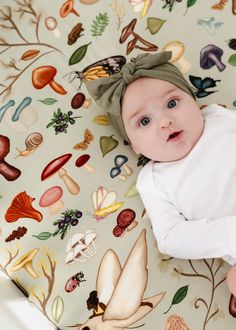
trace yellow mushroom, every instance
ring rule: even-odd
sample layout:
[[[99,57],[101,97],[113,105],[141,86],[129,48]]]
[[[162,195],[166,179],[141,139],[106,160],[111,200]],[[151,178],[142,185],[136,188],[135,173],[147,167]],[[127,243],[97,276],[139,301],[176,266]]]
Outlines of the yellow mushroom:
[[[16,271],[22,268],[24,268],[32,277],[37,278],[38,276],[38,274],[34,271],[32,263],[32,261],[35,255],[38,253],[39,249],[37,248],[36,248],[25,254],[15,263],[11,269],[12,272]]]
[[[163,47],[163,51],[170,51],[172,52],[172,56],[170,60],[169,61],[170,63],[174,63],[179,64],[180,70],[183,74],[187,73],[190,69],[191,68],[191,64],[186,60],[183,57],[183,55],[185,51],[185,47],[183,43],[179,41],[171,41]]]

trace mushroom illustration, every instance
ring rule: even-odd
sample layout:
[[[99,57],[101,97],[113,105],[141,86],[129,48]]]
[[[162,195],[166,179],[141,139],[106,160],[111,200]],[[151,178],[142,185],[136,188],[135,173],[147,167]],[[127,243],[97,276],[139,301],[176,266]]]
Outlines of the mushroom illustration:
[[[22,268],[24,268],[33,278],[37,278],[38,276],[38,275],[33,268],[33,267],[32,263],[33,259],[38,252],[40,250],[37,248],[35,248],[22,256],[13,266],[11,269],[12,272],[16,271]]]
[[[222,64],[221,58],[223,54],[223,50],[213,44],[209,44],[203,48],[202,49],[200,53],[200,64],[201,68],[205,69],[209,69],[216,65],[217,69],[220,71],[221,71],[225,70],[226,66],[223,62]]]
[[[15,122],[19,120],[20,115],[25,108],[29,106],[32,102],[32,98],[30,97],[25,97],[22,101],[18,106],[14,113],[14,115],[12,117],[12,121]]]
[[[21,171],[15,167],[9,164],[5,161],[5,158],[10,151],[10,141],[8,137],[1,135],[0,136],[0,174],[4,176],[6,180],[10,181],[14,181],[15,180],[21,175]]]
[[[179,64],[180,68],[180,70],[183,74],[189,71],[191,67],[191,64],[186,60],[183,57],[185,51],[185,47],[183,43],[179,41],[171,41],[163,47],[163,50],[166,51],[170,51],[172,52],[172,56],[170,60],[169,61],[170,63],[174,63]]]
[[[32,75],[32,80],[33,86],[37,89],[41,89],[45,87],[45,86],[49,84],[54,91],[62,95],[64,95],[67,93],[65,89],[59,84],[56,82],[55,82],[54,78],[57,72],[57,70],[55,67],[51,66],[42,66],[33,70]]]
[[[15,109],[13,108],[7,109],[9,110],[5,112],[4,118],[4,122],[14,131],[21,133],[27,132],[32,125],[37,121],[38,116],[37,112],[34,107],[33,108],[31,103],[28,107],[21,108],[21,113],[19,113],[19,108]],[[18,111],[18,118],[20,118],[16,121],[12,121],[12,118],[16,119],[15,113],[17,109]]]
[[[96,254],[96,248],[95,241],[97,237],[97,232],[94,230],[88,230],[84,233],[86,234],[79,233],[75,234],[68,242],[66,250],[67,256],[66,254],[65,262],[66,264],[70,263],[71,265],[75,260],[82,261],[86,261],[92,257]]]
[[[43,219],[43,217],[41,213],[37,210],[33,208],[32,203],[35,199],[27,195],[25,191],[23,191],[16,195],[13,200],[10,206],[7,210],[5,216],[5,220],[9,223],[15,222],[16,221],[21,218],[28,218],[33,219],[39,222]]]
[[[221,25],[223,25],[223,22],[215,22],[215,18],[214,17],[210,17],[210,18],[203,19],[199,19],[197,22],[197,24],[201,26],[207,30],[211,35],[216,34],[216,33]]]
[[[110,174],[111,178],[115,178],[117,176],[120,180],[124,181],[128,178],[126,177],[128,176],[121,174],[121,169],[117,167],[113,167],[110,172]]]
[[[53,186],[45,191],[41,197],[39,203],[40,206],[43,207],[48,207],[51,215],[57,214],[63,207],[64,206],[64,202],[61,199],[63,192],[62,188],[59,186]]]
[[[71,101],[71,107],[74,109],[79,109],[81,107],[85,108],[89,108],[92,102],[92,99],[90,98],[86,99],[84,94],[80,92],[75,94]]]
[[[55,173],[58,172],[59,177],[63,180],[70,193],[74,194],[75,195],[79,193],[80,192],[80,188],[78,184],[68,175],[66,170],[63,167],[69,160],[71,158],[72,154],[65,154],[63,155],[58,157],[47,164],[43,171],[41,175],[41,179],[42,181],[46,179]]]
[[[6,104],[1,107],[0,108],[0,123],[6,111],[11,107],[15,105],[15,101],[11,99],[12,100],[9,100]]]
[[[136,25],[137,21],[137,20],[135,17],[128,25],[124,27],[121,33],[121,35],[119,41],[120,43],[124,43],[129,36],[133,34],[135,25]]]
[[[79,17],[80,15],[74,8],[74,0],[68,0],[61,6],[60,11],[60,15],[62,18],[66,17],[69,13],[72,13]]]
[[[131,230],[136,227],[138,223],[135,221],[136,213],[131,209],[127,208],[123,210],[122,210],[117,217],[117,225],[113,230],[113,235],[117,237],[119,237],[123,235],[125,231],[126,228],[128,231]]]
[[[90,160],[90,155],[88,154],[83,154],[85,155],[81,155],[76,161],[75,165],[78,167],[84,167],[87,171],[91,173],[95,171],[94,170],[88,163],[89,158]]]
[[[114,162],[116,166],[116,167],[121,168],[122,166],[125,171],[127,176],[128,176],[132,175],[133,171],[126,163],[128,162],[128,158],[126,156],[122,155],[117,155],[115,158]]]
[[[48,16],[50,17],[46,17],[44,22],[46,27],[49,31],[53,31],[53,32],[56,37],[60,37],[61,33],[60,32],[57,28],[57,20],[52,16]]]

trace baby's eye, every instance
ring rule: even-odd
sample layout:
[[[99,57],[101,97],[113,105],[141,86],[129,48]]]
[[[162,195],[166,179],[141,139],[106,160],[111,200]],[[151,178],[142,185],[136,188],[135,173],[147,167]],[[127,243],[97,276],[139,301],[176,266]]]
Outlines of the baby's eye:
[[[143,126],[147,126],[150,122],[151,120],[149,117],[145,116],[144,118],[143,116],[139,122],[139,125],[145,127]]]
[[[168,102],[167,107],[170,109],[176,107],[177,103],[177,100],[173,99],[172,99]]]

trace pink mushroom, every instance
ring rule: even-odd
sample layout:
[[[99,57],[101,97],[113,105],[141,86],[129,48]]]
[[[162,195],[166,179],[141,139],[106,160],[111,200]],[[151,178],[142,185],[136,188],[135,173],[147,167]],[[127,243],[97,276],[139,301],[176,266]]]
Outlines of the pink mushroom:
[[[63,192],[62,188],[59,186],[53,186],[45,191],[41,197],[39,203],[40,206],[43,207],[48,207],[51,215],[53,215],[57,213],[63,208],[64,204],[64,203],[61,199]]]
[[[80,192],[80,188],[78,184],[68,175],[66,170],[63,167],[69,160],[71,158],[72,154],[65,154],[63,155],[58,157],[47,164],[43,171],[41,175],[41,179],[42,181],[46,179],[52,175],[58,172],[59,177],[63,180],[65,184],[69,191],[70,192],[75,195],[79,193]]]

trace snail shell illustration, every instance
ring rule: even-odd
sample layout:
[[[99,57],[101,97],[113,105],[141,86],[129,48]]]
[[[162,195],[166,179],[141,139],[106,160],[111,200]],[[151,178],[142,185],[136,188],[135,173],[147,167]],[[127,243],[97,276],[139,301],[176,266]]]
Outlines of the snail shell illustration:
[[[22,157],[30,155],[33,152],[40,146],[41,146],[43,142],[43,138],[42,134],[38,132],[35,132],[31,134],[25,139],[26,150],[24,150],[22,151],[17,148],[16,148],[19,153],[16,157],[22,156]]]

